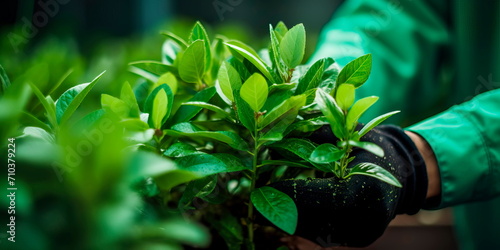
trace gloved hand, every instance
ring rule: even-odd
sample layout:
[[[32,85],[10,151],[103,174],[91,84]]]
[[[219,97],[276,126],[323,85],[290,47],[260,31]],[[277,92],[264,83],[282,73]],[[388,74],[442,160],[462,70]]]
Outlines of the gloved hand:
[[[425,201],[428,183],[425,163],[414,143],[398,126],[378,126],[363,136],[360,140],[376,143],[384,150],[385,156],[382,158],[362,149],[354,148],[350,155],[356,158],[348,165],[350,167],[362,162],[374,163],[384,168],[393,174],[402,184],[402,188],[396,187],[369,176],[359,175],[354,175],[346,179],[339,179],[335,177],[304,180],[287,180],[274,183],[271,186],[289,195],[296,203],[298,210],[298,224],[296,234],[319,244],[324,247],[341,245],[346,246],[361,247],[369,245],[382,235],[390,221],[398,214],[413,214],[417,213]],[[309,139],[318,144],[327,143],[336,143],[337,139],[332,133],[329,126],[324,126],[314,133]]]

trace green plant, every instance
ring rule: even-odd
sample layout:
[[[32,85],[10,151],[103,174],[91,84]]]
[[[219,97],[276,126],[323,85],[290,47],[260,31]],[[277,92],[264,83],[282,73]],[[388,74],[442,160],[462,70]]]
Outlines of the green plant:
[[[247,229],[245,241],[240,227],[228,227],[239,220],[229,213],[223,216],[223,221],[214,225],[231,248],[239,248],[242,243],[249,249],[254,249],[255,209],[277,227],[290,234],[294,233],[297,220],[297,210],[292,199],[274,188],[261,185],[287,178],[301,176],[295,167],[315,169],[345,178],[355,174],[369,175],[394,185],[400,184],[390,173],[375,165],[366,163],[350,168],[346,166],[353,158],[348,155],[353,147],[360,147],[378,155],[383,155],[383,151],[376,145],[359,140],[363,134],[396,112],[377,117],[359,131],[355,131],[357,120],[378,98],[368,97],[354,102],[355,88],[359,87],[367,80],[371,66],[371,55],[366,55],[350,63],[340,73],[332,58],[324,58],[310,66],[300,65],[303,59],[305,44],[305,30],[302,23],[289,29],[281,21],[275,28],[270,25],[270,39],[269,48],[257,52],[242,42],[218,37],[212,43],[201,23],[196,23],[187,41],[168,32],[164,33],[168,38],[163,47],[163,62],[145,61],[133,63],[134,71],[158,84],[167,76],[172,80],[163,85],[167,94],[153,90],[147,100],[175,99],[179,93],[193,91],[211,91],[207,98],[193,98],[180,104],[166,104],[166,108],[180,106],[179,110],[171,110],[175,117],[185,113],[182,109],[193,110],[186,119],[175,119],[163,116],[171,111],[163,111],[156,115],[154,105],[148,115],[153,121],[158,152],[175,160],[179,167],[203,173],[207,177],[192,182],[184,188],[178,207],[182,209],[195,209],[190,205],[193,199],[202,199],[209,203],[229,202],[231,196],[206,198],[214,193],[215,182],[230,172],[239,171],[244,174],[230,181],[236,188],[227,187],[232,197],[242,196],[248,205],[244,223]],[[330,144],[318,145],[301,138],[325,124],[330,124],[339,141],[337,146]],[[269,150],[277,150],[289,155],[286,159],[271,159]],[[173,84],[177,91],[175,97],[167,91]],[[324,116],[314,110],[320,109]],[[161,187],[161,179],[156,182]]]
[[[130,70],[144,79],[134,86],[125,81],[117,95],[101,94],[101,108],[81,116],[74,115],[101,75],[89,83],[75,86],[67,90],[55,101],[51,96],[52,90],[44,93],[34,84],[29,84],[43,111],[43,116],[24,112],[29,119],[21,137],[27,146],[37,140],[46,146],[37,148],[40,156],[54,156],[45,162],[59,162],[52,166],[60,181],[67,180],[64,184],[74,195],[61,195],[90,210],[82,216],[92,222],[93,215],[109,214],[109,207],[124,206],[124,214],[129,215],[132,207],[140,207],[152,214],[155,219],[132,220],[132,216],[125,216],[126,220],[107,220],[98,232],[113,229],[113,236],[101,238],[92,233],[92,226],[82,231],[110,244],[128,242],[122,240],[132,233],[124,229],[135,225],[142,234],[130,241],[138,247],[146,247],[160,239],[164,245],[176,247],[179,243],[203,246],[209,243],[204,229],[178,220],[180,214],[192,221],[200,221],[210,225],[230,249],[255,249],[256,244],[270,244],[259,240],[257,236],[266,226],[258,220],[257,212],[281,230],[270,230],[275,234],[293,234],[296,228],[298,212],[292,198],[267,185],[288,178],[315,177],[315,171],[347,178],[355,174],[369,175],[394,185],[400,184],[391,174],[380,167],[367,163],[348,168],[352,147],[360,147],[382,157],[383,151],[376,145],[359,140],[364,134],[396,112],[389,113],[376,118],[357,131],[358,119],[378,98],[368,97],[355,101],[355,90],[365,82],[371,70],[371,55],[366,55],[353,61],[340,71],[333,58],[324,58],[311,65],[303,65],[306,36],[304,25],[299,24],[289,29],[282,22],[270,27],[270,41],[267,49],[256,51],[242,42],[217,35],[212,41],[201,23],[196,22],[187,40],[169,32],[164,32],[166,39],[162,47],[162,61],[142,61],[130,63]],[[87,132],[104,127],[114,127],[107,135],[102,135],[91,151],[75,164],[72,149],[90,137]],[[318,145],[304,138],[328,123],[339,140],[338,145],[328,144]],[[2,90],[11,88],[6,74],[1,70]],[[112,205],[100,195],[105,190],[106,197],[113,197]],[[185,230],[164,232],[174,226]],[[142,195],[143,203],[133,199],[138,195]],[[132,186],[133,190],[125,189],[124,185]],[[274,157],[277,151],[284,157]]]

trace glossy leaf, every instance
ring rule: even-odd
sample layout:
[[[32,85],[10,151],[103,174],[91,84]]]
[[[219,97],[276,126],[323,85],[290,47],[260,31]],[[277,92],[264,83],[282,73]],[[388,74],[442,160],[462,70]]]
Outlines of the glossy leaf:
[[[280,41],[282,40],[282,39],[288,31],[288,29],[286,25],[281,21],[276,25],[275,32],[279,42]]]
[[[330,58],[324,58],[315,62],[299,80],[295,94],[301,94],[310,89],[317,88],[322,80],[323,75],[325,71],[330,65],[334,63],[334,60]]]
[[[284,114],[294,108],[297,108],[297,110],[302,107],[305,103],[306,97],[303,95],[297,95],[299,96],[294,96],[286,100],[264,115],[263,119],[260,120],[258,124],[260,128],[263,128],[270,124],[279,118]]]
[[[389,172],[380,166],[376,165],[372,163],[361,163],[356,165],[348,170],[349,171],[345,178],[352,176],[357,174],[364,175],[376,178],[389,184],[393,185],[397,187],[402,187],[401,183]]]
[[[384,152],[382,148],[376,144],[371,142],[359,141],[350,140],[349,139],[348,144],[352,146],[361,148],[370,152],[380,157],[384,157]]]
[[[179,75],[182,80],[189,83],[202,83],[203,76],[205,72],[206,54],[204,41],[200,40],[195,41],[185,50],[183,55],[179,62],[178,69]]]
[[[178,142],[173,144],[168,148],[167,148],[163,154],[164,155],[168,157],[172,157],[175,158],[187,156],[197,154],[202,154],[205,152],[197,151],[195,147],[189,144],[180,142]]]
[[[49,122],[53,128],[58,125],[57,121],[55,109],[53,101],[52,102],[52,103],[47,100],[38,88],[34,84],[30,83],[29,84],[33,92],[40,102],[44,108],[46,113],[46,116]]]
[[[173,71],[174,68],[172,66],[161,63],[162,62],[143,60],[145,61],[138,61],[130,63],[128,64],[131,66],[140,69],[144,71],[155,75],[156,76],[160,76],[165,73]]]
[[[100,78],[105,72],[103,72],[95,78],[89,83],[85,84],[81,84],[71,88],[62,94],[56,102],[56,116],[59,124],[64,125],[69,119],[80,105],[84,99]]]
[[[138,151],[137,153],[133,154],[130,160],[130,170],[138,180],[144,177],[154,177],[159,188],[166,191],[180,184],[203,177],[200,174],[190,171],[183,170],[172,161],[163,157],[161,157],[153,153],[142,151]]]
[[[303,24],[298,24],[290,29],[284,36],[280,43],[280,50],[284,63],[290,68],[294,68],[301,63],[304,56],[305,50],[306,36],[305,29]]]
[[[186,187],[179,202],[178,207],[181,208],[186,208],[193,199],[197,197],[204,197],[208,195],[215,189],[217,182],[217,175],[211,175],[203,178],[191,181]]]
[[[332,144],[328,143],[327,143],[319,145],[311,154],[310,160],[316,163],[328,163],[336,161],[340,159],[344,156],[345,152],[345,151],[340,149]]]
[[[128,105],[122,100],[112,96],[106,94],[102,94],[101,97],[101,105],[103,109],[107,112],[113,113],[117,115],[121,118],[127,118],[129,117],[130,109]]]
[[[170,32],[166,31],[162,32],[161,33],[161,34],[171,39],[179,45],[180,45],[184,48],[186,48],[188,45],[186,41],[180,37]]]
[[[162,62],[167,65],[173,66],[177,64],[178,59],[180,58],[182,53],[185,49],[187,46],[185,47],[174,40],[172,39],[168,39],[163,43],[162,48]]]
[[[277,141],[282,140],[285,135],[287,128],[296,120],[298,113],[298,111],[302,105],[298,106],[298,105],[289,110],[274,121],[268,126],[270,128],[265,134],[260,137],[260,141],[262,142]]]
[[[45,130],[41,128],[36,127],[32,127],[28,126],[23,129],[23,133],[22,137],[28,137],[37,138],[45,141],[49,143],[55,143],[55,140],[54,135],[51,134]]]
[[[210,40],[205,29],[202,24],[198,21],[199,22],[196,22],[193,28],[189,37],[189,42],[193,43],[193,42],[197,40],[201,40],[204,42],[205,54],[205,64],[204,71],[206,72],[210,69],[212,56],[211,49]]]
[[[176,77],[175,76],[175,75],[170,72],[167,72],[159,77],[157,83],[156,81],[156,86],[158,86],[162,84],[167,84],[170,88],[174,96],[177,92],[178,86],[178,82]]]
[[[120,95],[120,99],[124,101],[127,105],[129,108],[131,117],[139,117],[140,113],[139,107],[137,103],[137,100],[133,91],[129,83],[125,82],[122,87]]]
[[[201,107],[194,106],[190,106],[186,105],[188,106],[183,106],[179,107],[179,108],[168,122],[169,125],[173,125],[179,123],[188,121],[198,114],[202,109]],[[213,97],[217,90],[213,87],[209,87],[195,94],[192,98],[187,101],[192,102],[199,102],[197,101],[205,102],[209,102],[209,100]]]
[[[286,194],[274,188],[268,186],[264,186],[255,190],[251,193],[251,200],[257,210],[266,218],[276,226],[289,234],[294,234],[297,224],[298,217],[298,213],[297,208],[293,200]]]
[[[344,126],[345,123],[344,118],[342,111],[335,101],[330,95],[326,93],[321,89],[317,89],[316,94],[315,102],[316,102],[320,110],[325,116],[329,122],[332,128],[332,130],[337,138],[344,138],[346,133]]]
[[[329,164],[319,164],[311,161],[310,157],[312,153],[316,147],[313,143],[307,140],[295,138],[285,139],[281,140],[269,145],[269,147],[283,149],[294,154],[304,160],[310,163],[316,168],[322,171],[327,172],[332,172],[333,165]]]
[[[351,109],[349,111],[346,118],[346,128],[350,130],[355,128],[359,119],[365,111],[375,103],[379,98],[380,97],[374,96],[370,96],[361,99],[355,102]]]
[[[371,54],[367,54],[360,57],[348,63],[341,71],[338,76],[337,81],[337,85],[344,84],[344,83],[351,84],[356,88],[360,87],[362,84],[366,82],[370,74],[372,63],[372,59]]]
[[[164,89],[160,89],[160,90],[156,95],[153,101],[152,113],[151,114],[152,121],[154,128],[158,129],[161,128],[162,124],[162,120],[164,120],[166,113],[167,115],[168,104],[168,100],[167,95]]]
[[[220,115],[225,118],[230,118],[228,119],[232,120],[231,114],[230,114],[221,108],[212,104],[204,102],[186,102],[181,104],[182,105],[189,105],[204,108],[212,111]]]
[[[269,70],[268,67],[257,54],[255,51],[247,49],[250,48],[240,42],[234,41],[230,41],[223,43],[238,54],[245,58],[253,64],[264,76],[270,80],[274,79]]]
[[[360,137],[364,136],[364,135],[376,126],[378,125],[393,115],[398,113],[401,111],[393,111],[379,116],[373,119],[368,123],[358,132],[359,136]]]
[[[255,73],[250,78],[245,81],[240,90],[241,97],[255,112],[259,112],[262,107],[265,103],[267,99],[268,93],[268,87],[267,83],[265,79],[261,74]]]
[[[150,93],[145,102],[144,108],[145,112],[150,114],[148,120],[148,124],[152,127],[157,128],[152,120],[156,118],[154,114],[154,108],[157,95],[159,94],[161,90],[163,90],[167,98],[166,99],[166,112],[161,121],[155,121],[161,123],[159,124],[164,124],[167,119],[170,115],[172,109],[173,103],[173,94],[170,88],[167,84],[163,84],[157,87]],[[157,113],[158,116],[161,113]]]
[[[233,172],[245,170],[250,169],[244,165],[239,158],[230,154],[216,153],[214,154],[201,154],[191,155],[179,158],[175,160],[175,163],[182,169],[194,172],[200,175],[205,176],[225,172]]]
[[[247,102],[246,102],[240,97],[240,93],[239,92],[235,92],[236,111],[237,113],[239,122],[246,128],[250,131],[252,132],[256,129],[255,126],[255,117],[254,112]]]
[[[240,137],[236,134],[232,132],[226,131],[204,131],[198,128],[192,124],[187,122],[185,123],[180,123],[172,126],[172,130],[170,130],[166,133],[173,135],[184,135],[192,137],[200,137],[213,139],[227,144],[232,147],[239,150],[248,150],[248,146],[246,142]]]
[[[234,102],[234,91],[240,90],[242,83],[239,73],[228,63],[224,61],[221,66],[218,73],[218,84],[222,93],[218,93],[222,97],[226,97],[231,103]]]
[[[355,96],[355,89],[353,85],[349,84],[343,84],[339,86],[338,87],[336,94],[336,100],[339,106],[342,110],[346,111],[351,107],[354,102]]]
[[[288,71],[285,65],[282,60],[282,57],[280,49],[279,44],[280,43],[272,26],[273,25],[269,25],[270,39],[270,50],[269,50],[273,65],[277,70],[277,71],[280,75],[282,80],[285,81],[286,78],[288,74]]]

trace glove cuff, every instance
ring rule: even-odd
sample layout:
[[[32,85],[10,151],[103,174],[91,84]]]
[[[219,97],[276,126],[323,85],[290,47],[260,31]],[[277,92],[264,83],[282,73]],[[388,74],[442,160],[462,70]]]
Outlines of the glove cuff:
[[[400,127],[389,125],[383,125],[376,128],[382,131],[392,138],[395,146],[400,153],[406,164],[399,173],[398,179],[400,180],[403,186],[400,195],[401,195],[396,210],[396,214],[403,214],[405,213],[411,215],[416,214],[423,206],[426,200],[428,185],[428,180],[425,162],[414,142],[412,141]]]

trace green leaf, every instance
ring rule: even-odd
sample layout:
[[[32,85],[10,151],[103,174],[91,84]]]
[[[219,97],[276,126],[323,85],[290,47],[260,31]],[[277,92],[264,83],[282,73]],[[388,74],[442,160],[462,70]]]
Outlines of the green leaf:
[[[238,73],[240,77],[242,82],[249,78],[251,75],[251,74],[244,64],[244,63],[240,61],[235,57],[231,57],[228,61],[228,62]]]
[[[178,250],[184,248],[179,246],[179,243],[194,246],[200,248],[207,248],[210,242],[210,235],[207,229],[201,225],[193,222],[187,221],[185,219],[175,218],[171,218],[160,223],[146,223],[140,227],[141,229],[137,231],[136,237],[140,238],[143,242],[139,243],[141,249],[155,249]]]
[[[50,143],[55,143],[55,139],[53,135],[49,133],[45,130],[41,128],[35,127],[25,127],[23,131],[23,133],[22,137],[29,137],[38,138]]]
[[[294,68],[301,63],[304,56],[305,51],[306,35],[305,29],[303,24],[298,24],[290,29],[284,36],[280,43],[280,50],[284,63],[290,68]]]
[[[279,41],[273,28],[272,25],[269,25],[270,33],[270,38],[271,42],[270,47],[269,53],[270,51],[270,56],[272,60],[274,68],[276,68],[278,72],[281,77],[282,81],[285,81],[288,75],[288,70],[284,64],[282,60],[282,57],[279,45]]]
[[[203,176],[195,172],[189,171],[179,168],[174,162],[170,160],[150,152],[140,151],[133,154],[129,162],[129,168],[132,174],[134,180],[139,180],[145,177],[154,177],[156,183],[161,190],[168,191],[172,188],[180,184],[203,177]]]
[[[162,84],[167,84],[170,88],[174,96],[176,94],[178,87],[178,83],[177,79],[174,74],[170,73],[172,72],[167,72],[159,77],[157,83],[156,81],[156,86],[158,86]]]
[[[201,40],[197,40],[192,43],[185,51],[181,59],[180,58],[178,69],[180,78],[184,81],[190,83],[201,83],[205,72],[206,55],[205,46],[205,42]]]
[[[237,250],[241,249],[241,245],[243,242],[243,233],[242,226],[239,220],[228,211],[223,211],[220,216],[220,218],[215,218],[209,215],[207,219],[209,223],[215,230],[225,241],[227,245],[229,250]]]
[[[154,103],[158,94],[162,89],[166,95],[167,104],[166,107],[166,113],[163,117],[161,121],[156,121],[162,123],[160,124],[165,124],[165,122],[168,118],[172,109],[173,103],[173,94],[170,88],[167,84],[162,84],[154,89],[150,94],[146,100],[145,103],[144,108],[145,112],[150,114],[149,119],[148,117],[148,122],[150,126],[156,128],[154,122],[153,123],[154,111]]]
[[[350,130],[354,129],[357,124],[358,121],[362,114],[370,107],[380,98],[376,96],[370,96],[361,99],[355,102],[351,109],[349,111],[346,118],[346,127]]]
[[[138,118],[140,116],[140,112],[136,97],[132,89],[130,84],[127,82],[125,82],[122,87],[120,95],[121,100],[122,100],[126,103],[129,108],[130,112],[129,113],[130,117],[136,117]]]
[[[103,72],[95,78],[89,83],[85,84],[81,84],[71,88],[62,94],[56,102],[56,114],[57,120],[62,127],[65,124],[73,114],[83,101],[84,99],[100,78],[105,72]]]
[[[204,71],[207,72],[209,71],[211,64],[212,61],[210,39],[209,39],[206,31],[202,24],[199,21],[195,23],[195,24],[188,39],[191,43],[197,40],[202,40],[204,41],[205,53],[205,64]]]
[[[69,70],[65,72],[63,76],[59,78],[58,82],[51,87],[51,88],[47,93],[47,95],[49,95],[55,91],[73,71],[73,69],[69,69]]]
[[[96,126],[97,122],[100,121],[103,116],[104,116],[105,112],[103,109],[99,109],[91,112],[86,115],[77,121],[72,127],[74,131],[83,131],[94,126]]]
[[[172,157],[175,158],[187,156],[197,154],[204,154],[204,152],[198,151],[197,151],[195,147],[191,145],[186,143],[179,142],[172,144],[168,149],[164,150],[166,151],[162,154],[168,157]]]
[[[356,174],[364,175],[376,178],[394,186],[398,187],[402,187],[401,183],[389,172],[380,166],[376,165],[372,163],[361,163],[356,165],[348,170],[349,172],[345,178],[349,177]]]
[[[130,63],[128,64],[131,66],[144,71],[148,73],[152,74],[158,77],[168,72],[176,71],[171,65],[167,65],[160,62],[144,60],[145,61],[138,61]],[[157,81],[152,81],[155,82]]]
[[[182,105],[189,105],[204,108],[213,111],[222,116],[225,118],[229,118],[230,120],[234,121],[231,116],[231,114],[230,114],[221,108],[215,105],[209,103],[203,102],[186,102],[181,104]]]
[[[37,87],[33,83],[29,83],[30,86],[33,92],[43,106],[45,110],[46,114],[45,114],[49,122],[52,127],[53,128],[57,127],[57,121],[55,109],[53,103],[53,101],[49,102]]]
[[[159,129],[161,128],[163,119],[164,119],[167,112],[168,106],[168,102],[167,95],[164,89],[161,89],[156,95],[153,102],[152,113],[152,122],[154,126],[154,128]]]
[[[254,50],[249,50],[249,47],[240,42],[234,41],[230,41],[223,43],[231,50],[229,51],[235,52],[245,58],[253,64],[264,76],[270,80],[274,80],[274,79],[269,70],[268,67],[257,54]]]
[[[162,48],[162,62],[167,65],[171,66],[175,66],[176,65],[178,60],[181,56],[182,52],[187,46],[182,45],[177,42],[173,39],[168,39],[163,43]]]
[[[0,80],[2,84],[1,86],[2,88],[0,90],[0,94],[3,94],[7,88],[11,85],[9,78],[6,72],[2,66],[1,64],[0,66]]]
[[[191,202],[194,198],[198,197],[202,198],[208,195],[215,189],[217,182],[217,175],[211,175],[203,178],[191,181],[186,187],[178,204],[178,208],[186,208]]]
[[[188,106],[182,106],[179,108],[168,122],[169,125],[178,124],[176,123],[186,122],[193,118],[195,115],[199,113],[202,109],[201,107],[186,105]],[[213,97],[217,90],[213,87],[209,87],[197,93],[190,99],[189,98],[189,102],[207,102]]]
[[[128,105],[122,100],[112,96],[106,94],[102,94],[101,97],[101,105],[103,109],[107,112],[116,114],[117,115],[121,118],[127,118],[129,117],[130,109]]]
[[[281,21],[276,25],[275,32],[279,42],[281,42],[282,39],[288,31],[288,29],[286,25]]]
[[[351,84],[356,88],[360,87],[362,84],[366,82],[371,72],[372,60],[371,54],[367,54],[360,57],[348,63],[341,71],[338,76],[337,81],[337,86],[344,83]]]
[[[263,116],[263,119],[259,120],[258,124],[260,128],[263,128],[270,124],[279,118],[292,109],[295,108],[298,110],[300,108],[305,104],[306,96],[304,95],[300,95],[296,96],[292,96],[291,98],[287,99],[270,111]]]
[[[185,135],[191,137],[200,137],[213,139],[227,144],[232,147],[239,150],[248,150],[248,146],[246,142],[240,137],[236,134],[232,132],[226,131],[204,131],[198,128],[190,123],[186,122],[184,123],[180,123],[172,126],[171,130],[167,130],[167,134],[174,135]]]
[[[364,135],[376,126],[378,125],[393,115],[398,113],[401,111],[393,111],[379,116],[373,119],[368,123],[358,132],[359,136],[360,137],[364,136]]]
[[[312,153],[316,148],[316,145],[311,142],[307,140],[295,138],[286,139],[273,143],[268,146],[272,148],[277,148],[286,150],[296,155],[306,161],[312,164],[315,168],[325,172],[332,172],[333,168],[333,164],[319,164],[311,161],[310,157]]]
[[[289,196],[284,193],[273,188],[268,186],[264,186],[255,190],[251,194],[251,200],[255,207],[262,215],[279,228],[290,234],[294,234],[297,224],[298,217],[298,213],[297,208],[294,202]]]
[[[228,63],[224,61],[221,66],[218,73],[218,80],[216,84],[220,87],[217,88],[219,96],[224,99],[224,97],[228,99],[230,103],[234,102],[234,91],[240,90],[242,83],[239,73]]]
[[[267,99],[268,91],[268,87],[267,83],[265,79],[261,74],[255,73],[241,86],[240,93],[241,97],[255,112],[259,112],[262,107],[265,103]]]
[[[21,115],[20,121],[22,125],[28,126],[32,126],[41,128],[47,131],[52,131],[50,127],[44,122],[41,121],[41,120],[34,116],[32,114],[25,111],[23,111]]]
[[[245,170],[250,169],[244,165],[239,158],[230,154],[216,153],[214,154],[201,154],[191,155],[179,158],[175,160],[176,164],[182,169],[194,172],[200,175],[205,176],[225,172],[233,172]]]
[[[296,119],[298,114],[299,106],[295,106],[282,115],[268,126],[270,129],[263,135],[258,139],[260,143],[272,141],[278,141],[282,139],[286,134],[285,133],[287,129]]]
[[[345,138],[344,117],[342,111],[335,101],[330,95],[326,93],[321,89],[317,89],[315,101],[321,111],[325,116],[329,122],[331,127],[334,134],[337,138]]]
[[[326,68],[335,62],[332,58],[324,58],[315,62],[299,80],[295,94],[301,94],[310,89],[317,88],[322,80],[322,78]]]
[[[255,126],[255,117],[254,112],[247,102],[246,102],[240,97],[240,93],[237,91],[233,94],[235,94],[236,110],[238,117],[238,119],[242,125],[250,131],[252,132],[256,129]]]
[[[120,122],[121,125],[125,128],[131,131],[144,131],[148,129],[149,129],[149,125],[145,122],[138,118],[132,118],[128,119],[122,119]]]
[[[180,37],[172,33],[167,31],[162,31],[161,34],[171,39],[179,45],[180,45],[184,48],[186,48],[188,45],[186,41]]]
[[[371,142],[359,141],[350,140],[349,139],[348,144],[352,146],[361,148],[370,152],[380,157],[384,157],[384,152],[382,148],[376,144]]]
[[[336,94],[336,100],[339,106],[342,110],[346,111],[353,105],[355,97],[355,89],[353,85],[349,84],[341,84],[338,88]]]
[[[345,155],[345,151],[340,149],[332,144],[328,143],[327,143],[319,145],[311,154],[310,160],[316,163],[328,163],[336,161],[340,159]]]

